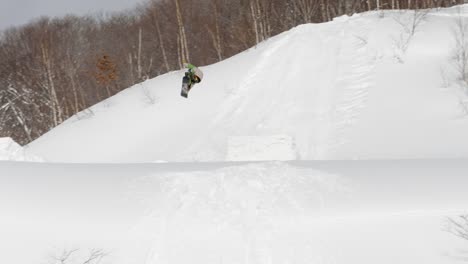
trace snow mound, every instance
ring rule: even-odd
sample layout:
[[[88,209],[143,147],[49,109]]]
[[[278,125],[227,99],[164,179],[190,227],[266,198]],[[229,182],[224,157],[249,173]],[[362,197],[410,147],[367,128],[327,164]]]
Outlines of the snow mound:
[[[0,160],[7,161],[32,161],[37,162],[44,161],[44,160],[38,157],[31,154],[27,153],[27,151],[12,139],[8,137],[4,138],[0,138]]]
[[[188,100],[179,96],[183,70],[172,72],[134,86],[87,110],[88,115],[77,115],[30,144],[34,152],[50,161],[69,162],[148,162],[163,160],[171,162],[281,159],[318,160],[379,159],[427,159],[468,158],[468,121],[463,104],[466,100],[457,78],[455,56],[457,18],[468,14],[468,8],[462,6],[459,13],[457,8],[433,10],[417,23],[415,31],[410,30],[417,16],[414,11],[374,12],[340,17],[329,23],[302,25],[271,38],[240,54],[216,64],[201,68],[204,72],[205,79],[191,90]],[[260,139],[266,135],[287,135],[294,140],[294,151],[287,139],[279,150],[284,153],[278,157],[266,144],[273,139]]]

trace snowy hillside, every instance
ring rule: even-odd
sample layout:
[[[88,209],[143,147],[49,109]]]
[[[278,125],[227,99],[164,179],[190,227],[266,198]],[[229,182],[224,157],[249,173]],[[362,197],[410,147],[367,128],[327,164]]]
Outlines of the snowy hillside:
[[[468,19],[468,5],[459,10],[455,8],[433,11],[423,16],[414,12],[374,12],[339,18],[330,23],[302,25],[222,62],[203,68],[205,79],[191,91],[188,99],[182,98],[179,91],[183,71],[172,72],[132,87],[77,115],[22,149],[15,145],[0,148],[7,160],[17,151],[23,158],[34,154],[48,161],[39,163],[0,161],[0,260],[10,264],[271,264],[455,264],[467,259],[468,242],[447,232],[448,218],[468,214],[468,117],[461,106],[466,99],[458,82],[454,58],[456,43],[456,23],[460,17]]]
[[[303,25],[272,38],[245,52],[219,63],[202,68],[205,73],[205,80],[192,90],[188,100],[179,96],[183,71],[173,72],[132,87],[76,116],[29,145],[30,150],[50,161],[77,162],[150,162],[159,160],[174,161],[227,161],[238,151],[244,153],[251,144],[264,147],[252,151],[276,153],[270,157],[261,155],[261,160],[273,159],[277,160],[427,158],[451,158],[468,157],[468,119],[460,106],[461,97],[454,70],[455,34],[458,8],[431,11],[417,25],[414,36],[409,28],[420,15],[413,12],[386,12],[383,17],[376,12],[338,18],[329,23]],[[267,146],[283,143],[264,140],[287,138],[286,144],[271,150]],[[461,16],[468,15],[468,6],[463,6]],[[282,156],[277,154],[286,148],[289,154]],[[229,149],[230,144],[241,149]]]

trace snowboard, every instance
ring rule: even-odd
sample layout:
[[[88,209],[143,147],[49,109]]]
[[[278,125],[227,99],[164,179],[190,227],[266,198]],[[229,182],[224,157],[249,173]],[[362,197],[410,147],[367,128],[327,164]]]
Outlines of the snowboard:
[[[186,77],[183,77],[182,83],[181,96],[186,98],[188,97],[188,93],[190,89],[190,83],[189,78],[185,76]]]

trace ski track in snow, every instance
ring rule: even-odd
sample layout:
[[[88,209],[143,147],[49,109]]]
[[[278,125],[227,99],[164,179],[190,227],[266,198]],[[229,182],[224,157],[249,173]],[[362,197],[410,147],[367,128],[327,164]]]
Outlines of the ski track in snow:
[[[255,62],[254,66],[249,70],[245,77],[243,77],[237,89],[232,90],[225,102],[223,107],[224,109],[219,110],[218,116],[214,118],[214,124],[218,125],[225,122],[228,120],[232,120],[234,116],[241,114],[249,100],[250,94],[252,90],[260,88],[268,90],[268,88],[261,84],[259,85],[258,75],[269,71],[270,62],[271,56],[275,56],[275,53],[290,41],[290,36],[293,32],[287,32],[273,39],[268,40],[259,45],[265,49],[261,52],[259,60]],[[260,47],[256,46],[253,50],[254,53]]]
[[[343,29],[341,46],[338,65],[350,65],[344,69],[339,66],[339,77],[336,81],[335,88],[339,94],[335,109],[331,114],[333,122],[328,143],[331,152],[325,158],[333,158],[333,150],[347,142],[346,133],[355,123],[359,121],[359,114],[366,104],[367,97],[370,88],[374,85],[373,81],[373,77],[375,66],[375,55],[365,42],[367,38],[366,33],[369,34],[370,28],[374,22],[365,18],[356,19],[350,18]]]
[[[165,209],[157,208],[145,222],[160,223],[159,231],[154,234],[155,238],[152,249],[149,254],[147,263],[171,263],[176,256],[169,254],[169,247],[174,246],[175,241],[197,236],[191,226],[196,224],[201,230],[195,232],[201,232],[209,239],[234,239],[233,243],[237,244],[239,239],[244,242],[246,248],[242,249],[245,263],[267,263],[272,254],[272,249],[268,245],[280,224],[274,219],[291,218],[295,215],[301,215],[313,208],[315,214],[324,209],[327,193],[339,192],[340,188],[336,178],[312,171],[306,176],[290,177],[295,169],[277,162],[270,167],[254,165],[227,167],[211,173],[201,172],[168,176],[157,176],[165,179],[161,187],[162,196],[158,196],[157,203],[163,205]],[[191,215],[191,219],[186,219],[187,215]],[[149,177],[149,184],[153,180]],[[226,256],[227,260],[233,256]]]
[[[212,124],[213,130],[221,126],[227,133],[235,131],[243,136],[254,123],[258,133],[268,135],[273,128],[269,119],[275,110],[276,104],[282,100],[291,102],[289,109],[284,113],[278,112],[277,118],[287,123],[289,119],[308,116],[309,123],[303,124],[304,129],[292,131],[284,130],[284,134],[294,134],[299,148],[298,153],[299,158],[318,159],[330,158],[329,150],[345,142],[346,131],[358,118],[359,112],[365,105],[367,91],[372,85],[371,79],[373,68],[372,54],[356,35],[366,32],[371,21],[362,22],[358,19],[351,18],[332,25],[323,25],[320,29],[301,26],[267,41],[250,52],[255,52],[259,49],[263,49],[258,60],[239,84],[237,88],[230,91],[222,109],[218,113]],[[323,67],[325,76],[333,76],[329,81],[313,84],[317,79],[308,78],[307,71],[297,68],[293,65],[289,66],[289,58],[296,55],[285,56],[281,49],[299,43],[306,48],[308,43],[316,50],[302,54],[295,60],[303,60],[305,64],[312,64],[311,69]],[[271,76],[272,81],[268,81],[268,72],[276,72],[273,65],[283,65],[281,76]],[[259,93],[263,93],[268,100],[253,102]],[[323,31],[329,32],[330,28],[341,33],[329,36],[325,36]],[[316,65],[316,62],[328,61],[326,65]],[[310,86],[304,95],[302,86]],[[301,97],[306,98],[309,102],[298,101]],[[245,115],[248,111],[252,113],[246,120]],[[333,102],[334,97],[340,98],[338,102]],[[277,54],[282,54],[282,58],[276,58]],[[258,83],[261,79],[265,83]],[[296,112],[299,108],[303,112]],[[360,30],[354,33],[355,28]]]

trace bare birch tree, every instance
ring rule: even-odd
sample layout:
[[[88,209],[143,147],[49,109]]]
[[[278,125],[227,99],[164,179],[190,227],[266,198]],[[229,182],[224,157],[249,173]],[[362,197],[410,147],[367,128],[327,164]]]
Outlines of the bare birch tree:
[[[178,35],[178,41],[180,54],[179,59],[179,67],[182,68],[183,63],[188,62],[190,61],[190,57],[189,50],[186,33],[180,6],[179,0],[174,0],[176,12],[177,22],[179,30]]]
[[[221,34],[220,23],[220,13],[219,9],[220,9],[218,0],[211,0],[211,2],[210,2],[213,12],[212,16],[213,16],[214,21],[213,25],[214,29],[207,25],[206,26],[207,30],[209,33],[211,37],[214,49],[216,50],[218,61],[221,61],[223,58],[223,46]]]
[[[320,2],[317,0],[298,0],[293,2],[294,4],[295,11],[299,14],[302,23],[309,23],[313,22],[316,15],[316,12],[319,10],[320,6]]]

